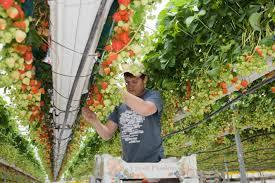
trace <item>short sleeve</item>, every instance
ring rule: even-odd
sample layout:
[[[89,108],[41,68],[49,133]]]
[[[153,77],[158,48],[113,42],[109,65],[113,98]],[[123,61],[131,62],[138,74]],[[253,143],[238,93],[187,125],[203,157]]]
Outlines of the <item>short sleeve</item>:
[[[118,124],[119,120],[118,119],[118,107],[115,107],[114,111],[109,115],[108,120],[110,120],[117,124]]]
[[[156,91],[154,91],[150,92],[148,95],[147,94],[144,98],[145,101],[149,101],[154,103],[156,105],[158,113],[159,115],[162,111],[163,107],[163,101],[162,101],[160,93]]]

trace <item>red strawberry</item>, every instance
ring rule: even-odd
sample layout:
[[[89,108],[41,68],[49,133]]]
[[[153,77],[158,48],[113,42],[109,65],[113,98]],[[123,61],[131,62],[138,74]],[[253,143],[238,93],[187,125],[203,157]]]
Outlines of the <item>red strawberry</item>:
[[[108,66],[112,64],[112,60],[106,60],[107,67]]]
[[[106,45],[104,49],[109,52],[112,51],[112,46],[110,45]]]
[[[107,75],[109,75],[111,71],[109,67],[105,68],[104,69],[104,73]]]
[[[232,77],[234,78],[230,81],[233,83],[235,83],[239,80],[238,79],[237,77]]]
[[[90,99],[86,101],[86,104],[89,106],[93,104],[94,102],[92,98],[90,98]]]
[[[104,61],[101,63],[101,64],[103,68],[105,68],[109,66],[108,62],[107,64],[108,60]]]
[[[124,43],[122,41],[114,40],[112,42],[112,49],[116,52],[120,51],[124,46]]]
[[[25,71],[32,70],[32,64],[25,64],[24,67]]]
[[[26,26],[27,27],[25,22],[23,21],[17,21],[19,22],[14,22],[13,25],[14,26],[18,28],[23,30],[24,32],[26,30]]]
[[[135,53],[131,50],[129,50],[128,53],[129,53],[129,57],[131,57],[135,56]]]
[[[261,58],[262,56],[263,58],[263,53],[261,49],[262,48],[256,47],[255,50]]]
[[[241,88],[241,84],[240,86],[239,84],[235,86],[235,88],[238,92]]]
[[[117,59],[118,55],[117,53],[110,53],[108,60],[112,61],[111,62]]]
[[[31,47],[24,45],[15,45],[14,47],[15,51],[23,55],[28,51],[31,50]]]
[[[103,95],[99,93],[98,95],[97,93],[97,100],[101,102],[103,99]]]
[[[30,80],[30,86],[36,86],[37,82],[36,80]]]
[[[227,87],[226,82],[222,82],[221,81],[220,86],[222,89],[226,89]]]
[[[223,94],[227,94],[228,92],[227,88],[223,88],[223,90],[222,88]]]
[[[25,73],[25,70],[18,70],[21,75]]]
[[[33,59],[33,55],[32,52],[26,52],[24,56],[24,60],[27,61],[31,61]]]
[[[242,80],[241,84],[245,89],[248,85],[248,81],[246,80]]]
[[[114,13],[113,17],[112,17],[115,22],[118,22],[122,20],[121,15],[120,16],[119,12],[115,12],[117,13]]]
[[[31,90],[33,94],[37,94],[38,92],[38,88],[35,86],[33,86],[32,85]]]
[[[124,32],[120,34],[119,35],[119,41],[120,39],[123,43],[128,44],[131,39],[130,40],[129,33],[128,32]]]
[[[39,89],[40,88],[42,84],[41,81],[37,81],[36,85]]]
[[[44,88],[40,88],[39,91],[41,94],[45,94],[45,89]]]
[[[128,22],[129,20],[129,14],[127,10],[120,10],[119,13],[122,21]]]
[[[6,8],[6,10],[11,7],[11,6],[14,2],[14,0],[1,0],[0,3],[5,10]]]
[[[131,1],[132,0],[118,0],[118,3],[121,4],[122,4],[127,7],[129,5]]]
[[[101,85],[103,90],[106,90],[108,86],[108,83],[106,82],[102,82]]]
[[[93,106],[95,107],[101,104],[100,103],[100,102],[96,100],[94,100]]]
[[[274,93],[275,93],[275,87],[271,87],[271,92]]]

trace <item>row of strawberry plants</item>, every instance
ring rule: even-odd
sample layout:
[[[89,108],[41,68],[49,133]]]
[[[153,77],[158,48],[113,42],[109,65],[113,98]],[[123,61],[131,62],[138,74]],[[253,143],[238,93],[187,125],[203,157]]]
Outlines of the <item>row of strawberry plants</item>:
[[[27,176],[22,174],[15,170],[11,168],[9,168],[5,166],[2,166],[0,163],[0,180],[3,182],[17,182],[26,183],[33,182],[37,182],[39,181],[35,181],[31,178]]]
[[[225,0],[221,1],[193,2],[180,4],[175,2],[162,12],[159,18],[160,20],[158,30],[152,38],[153,44],[153,48],[151,52],[145,56],[144,62],[152,81],[151,86],[161,90],[165,99],[170,107],[166,108],[164,116],[164,134],[174,130],[173,119],[176,111],[175,107],[180,109],[189,114],[185,119],[183,127],[189,125],[195,121],[201,120],[206,114],[210,112],[211,106],[215,105],[216,100],[223,97],[228,94],[231,86],[236,90],[243,90],[251,84],[244,78],[256,72],[260,73],[270,67],[270,61],[274,68],[274,46],[272,26],[272,2],[268,3],[264,1],[256,2],[230,2]],[[177,102],[170,102],[172,96],[177,96]],[[265,7],[266,11],[262,11],[261,5]],[[172,14],[167,14],[168,11],[176,12]],[[232,35],[233,28],[236,33]],[[228,24],[224,24],[224,22],[232,22]],[[165,74],[159,76],[160,72]],[[271,87],[270,92],[275,89]],[[220,15],[221,19],[217,19]]]
[[[45,179],[45,173],[42,169],[41,165],[35,157],[34,150],[29,141],[24,138],[27,138],[19,134],[17,125],[16,120],[12,118],[10,114],[12,114],[11,109],[8,108],[7,105],[1,97],[0,100],[0,112],[5,111],[5,115],[1,115],[0,132],[0,139],[1,143],[0,144],[1,148],[0,153],[0,159],[5,161],[12,165],[14,165],[22,170],[27,173],[41,180]]]
[[[30,36],[29,31],[30,23],[34,20],[30,17],[26,17],[23,9],[21,8],[24,1],[4,0],[0,2],[0,38],[3,48],[1,51],[1,58],[0,67],[1,73],[0,88],[5,87],[9,92],[9,96],[14,106],[16,112],[15,114],[24,126],[30,125],[30,135],[32,139],[36,144],[44,166],[48,174],[51,175],[51,165],[50,161],[51,145],[49,137],[50,132],[44,122],[44,113],[42,109],[46,103],[40,98],[43,98],[45,93],[42,82],[36,79],[36,68],[34,65],[34,59],[32,51],[32,45],[28,44],[27,41]]]
[[[165,140],[166,153],[169,155],[186,154],[209,149],[214,148],[220,145],[227,145],[232,143],[232,139],[229,140],[225,134],[229,134],[229,136],[234,134],[234,128],[250,132],[249,136],[259,131],[264,130],[268,132],[274,130],[275,119],[273,118],[274,114],[274,94],[269,91],[269,89],[272,85],[272,83],[260,89],[255,93],[246,96],[235,104],[235,109],[228,109],[218,114],[209,120],[202,123],[195,128],[191,130],[184,133],[179,133]],[[216,102],[216,106],[213,106],[211,110],[217,110],[220,106],[225,104],[230,98],[224,98]],[[180,138],[181,144],[179,149],[178,143]],[[234,94],[234,96],[238,96],[240,94]],[[177,124],[180,126],[183,124]],[[176,126],[173,128],[177,128],[177,125]]]

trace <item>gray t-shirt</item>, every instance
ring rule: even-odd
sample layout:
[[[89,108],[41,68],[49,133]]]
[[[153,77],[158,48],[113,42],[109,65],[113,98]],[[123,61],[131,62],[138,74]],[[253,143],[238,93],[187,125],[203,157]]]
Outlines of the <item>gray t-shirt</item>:
[[[141,97],[143,100],[153,102],[157,108],[157,112],[149,116],[143,117],[145,116],[140,115],[134,111],[125,104],[121,104],[120,106],[116,107],[114,111],[110,114],[109,119],[117,124],[120,130],[122,145],[123,153],[123,157],[124,161],[129,162],[157,162],[164,157],[164,153],[162,145],[161,132],[161,126],[160,122],[163,105],[163,103],[159,92],[151,90],[146,90],[143,96]]]

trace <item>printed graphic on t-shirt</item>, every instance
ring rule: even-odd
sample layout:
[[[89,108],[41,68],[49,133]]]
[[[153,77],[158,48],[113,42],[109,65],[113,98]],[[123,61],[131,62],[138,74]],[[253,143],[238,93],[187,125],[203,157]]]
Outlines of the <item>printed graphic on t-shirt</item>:
[[[130,110],[126,110],[125,112],[121,113],[120,119],[119,119],[121,126],[121,138],[125,141],[129,143],[140,143],[139,134],[141,134],[145,132],[141,129],[142,125],[143,122],[145,118],[134,111]]]

